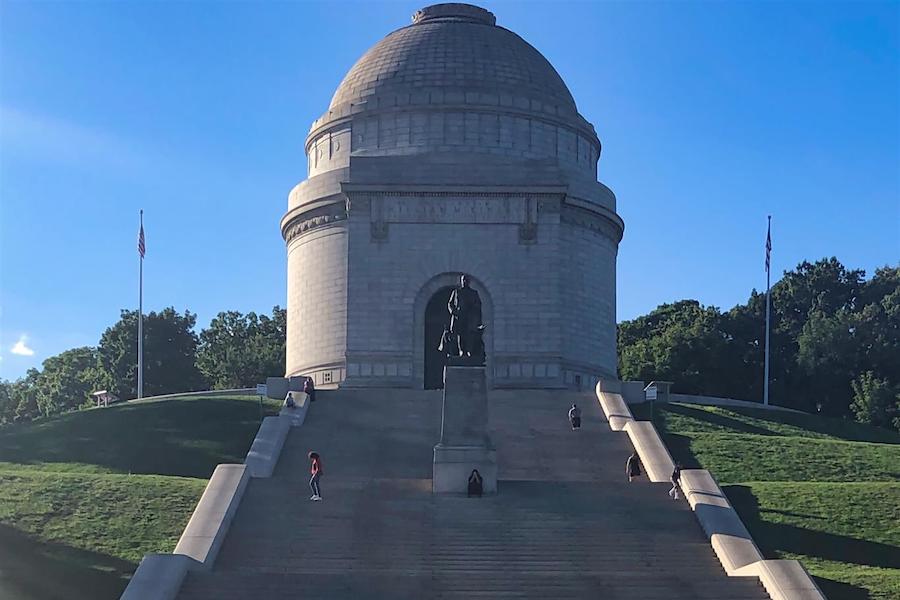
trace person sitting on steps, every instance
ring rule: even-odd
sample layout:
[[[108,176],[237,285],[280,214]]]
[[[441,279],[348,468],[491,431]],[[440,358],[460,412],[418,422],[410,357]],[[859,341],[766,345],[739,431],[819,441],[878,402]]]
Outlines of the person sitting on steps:
[[[581,411],[574,402],[568,412],[568,417],[573,431],[579,430],[581,425]]]
[[[473,469],[468,480],[468,491],[467,496],[469,497],[476,496],[481,497],[483,493],[483,480],[477,469]]]

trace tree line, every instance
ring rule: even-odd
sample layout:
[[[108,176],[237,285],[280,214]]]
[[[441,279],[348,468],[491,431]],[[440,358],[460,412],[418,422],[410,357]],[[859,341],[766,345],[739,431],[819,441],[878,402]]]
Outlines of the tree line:
[[[883,267],[867,280],[864,271],[847,269],[835,257],[811,263],[804,262],[785,274],[771,289],[770,400],[774,404],[900,429],[900,267]],[[755,401],[762,401],[765,319],[765,295],[752,291],[747,302],[725,311],[689,299],[660,306],[649,314],[619,324],[618,333],[619,376],[624,379],[673,381],[676,392],[727,397]],[[251,387],[284,370],[286,312],[276,305],[271,315],[221,311],[206,328],[195,334],[196,315],[169,308],[144,315],[144,394],[148,396],[196,390]],[[116,324],[105,330],[97,346],[71,349],[44,361],[42,370],[32,369],[16,382],[0,381],[0,424],[56,414],[85,405],[91,392],[105,388],[125,400],[136,396],[137,312],[125,310]]]
[[[286,312],[276,305],[271,315],[231,311],[221,312],[198,335],[195,331],[196,315],[186,310],[183,314],[170,307],[144,316],[144,396],[210,389],[246,388],[265,381],[265,377],[284,373]],[[97,345],[71,349],[45,360],[41,369],[30,369],[23,378],[13,382],[0,380],[0,424],[56,414],[89,405],[91,392],[108,390],[124,400],[137,396],[137,311],[123,310],[119,320],[103,333]]]
[[[883,267],[866,281],[864,270],[846,268],[835,258],[800,263],[771,288],[770,375],[770,403],[900,430],[900,267]],[[676,392],[762,401],[765,333],[765,295],[754,290],[747,301],[726,311],[690,299],[660,306],[649,314],[619,324],[618,333],[619,374],[622,379],[672,381]]]

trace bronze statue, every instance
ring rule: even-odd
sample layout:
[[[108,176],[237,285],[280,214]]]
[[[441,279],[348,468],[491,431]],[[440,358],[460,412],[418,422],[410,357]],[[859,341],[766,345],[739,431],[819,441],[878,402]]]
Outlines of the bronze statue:
[[[477,292],[469,286],[469,277],[463,273],[460,278],[460,286],[452,291],[448,304],[448,309],[451,316],[448,334],[458,342],[458,356],[470,358],[483,361],[485,353],[482,337],[485,326],[482,323],[481,301]]]
[[[450,328],[448,324],[444,329],[442,334],[440,343],[437,349],[445,358],[448,358],[459,355],[459,349],[458,340],[456,336],[450,332]]]

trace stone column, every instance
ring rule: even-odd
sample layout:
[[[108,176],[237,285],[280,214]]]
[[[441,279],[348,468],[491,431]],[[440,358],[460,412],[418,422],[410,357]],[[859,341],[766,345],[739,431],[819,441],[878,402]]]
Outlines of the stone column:
[[[434,448],[433,471],[433,492],[437,494],[467,494],[468,479],[473,469],[477,469],[483,479],[483,493],[488,494],[497,493],[497,474],[496,453],[488,432],[488,411],[485,366],[466,364],[464,359],[453,359],[444,370],[444,383],[441,440]]]

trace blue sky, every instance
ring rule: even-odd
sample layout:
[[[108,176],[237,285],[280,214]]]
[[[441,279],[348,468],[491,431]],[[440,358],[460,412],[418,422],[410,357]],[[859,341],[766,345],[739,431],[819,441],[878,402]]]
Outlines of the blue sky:
[[[94,345],[123,308],[137,307],[137,211],[144,209],[148,251],[145,263],[145,309],[191,309],[204,327],[219,310],[264,311],[285,303],[285,255],[278,229],[288,190],[305,176],[304,139],[311,121],[325,110],[335,87],[356,59],[382,36],[406,23],[422,2],[4,2],[0,16],[0,377],[15,378],[53,354],[78,345]],[[802,260],[834,255],[849,266],[868,269],[900,260],[900,2],[520,2],[484,1],[501,25],[516,31],[546,55],[567,82],[583,114],[594,123],[603,144],[599,178],[614,190],[627,229],[618,260],[618,315],[621,320],[643,314],[663,302],[689,298],[726,308],[745,300],[752,288],[764,288],[763,251],[766,215],[773,214],[773,270],[777,274]]]

